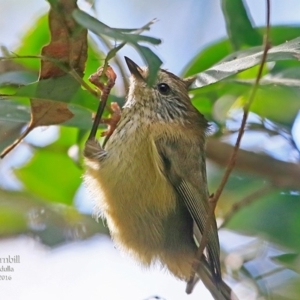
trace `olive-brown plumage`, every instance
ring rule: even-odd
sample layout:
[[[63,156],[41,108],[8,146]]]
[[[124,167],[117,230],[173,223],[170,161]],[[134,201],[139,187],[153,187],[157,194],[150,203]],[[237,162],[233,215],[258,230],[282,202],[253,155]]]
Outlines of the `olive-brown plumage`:
[[[191,272],[191,266],[204,228],[208,213],[208,196],[205,160],[205,133],[208,125],[204,117],[192,105],[187,91],[193,79],[184,80],[165,70],[160,70],[155,84],[149,88],[146,83],[148,69],[139,67],[129,59],[125,58],[131,73],[129,92],[120,120],[103,150],[97,141],[88,141],[84,151],[86,166],[84,180],[88,189],[92,193],[102,217],[106,219],[113,239],[118,247],[129,253],[146,266],[159,262],[177,277],[187,281]],[[214,223],[210,231],[206,253],[202,258],[201,269],[197,272],[216,299],[230,299],[230,290],[222,280],[219,257],[219,244],[216,224]]]

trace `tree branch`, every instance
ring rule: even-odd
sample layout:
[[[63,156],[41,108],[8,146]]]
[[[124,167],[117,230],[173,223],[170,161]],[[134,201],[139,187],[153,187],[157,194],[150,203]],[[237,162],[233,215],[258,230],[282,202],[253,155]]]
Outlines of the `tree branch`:
[[[300,165],[293,163],[281,161],[266,155],[239,149],[235,166],[235,170],[236,170],[253,174],[263,177],[271,181],[272,185],[278,187],[283,188],[300,189]],[[222,166],[226,166],[232,153],[233,146],[214,138],[209,138],[207,145],[207,158]]]

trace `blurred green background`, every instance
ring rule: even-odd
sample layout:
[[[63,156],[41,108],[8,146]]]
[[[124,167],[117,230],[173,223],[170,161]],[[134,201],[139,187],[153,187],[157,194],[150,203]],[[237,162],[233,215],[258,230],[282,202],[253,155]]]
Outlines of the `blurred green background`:
[[[242,299],[299,299],[300,241],[300,168],[299,164],[300,132],[299,102],[300,88],[300,39],[300,26],[299,22],[281,25],[271,24],[272,53],[263,71],[263,77],[252,106],[235,169],[218,204],[216,213],[220,231],[224,276]],[[118,80],[109,100],[124,104],[127,83],[126,77],[127,71],[122,61],[124,53],[140,63],[153,60],[158,56],[171,71],[183,76],[198,75],[196,86],[191,91],[193,104],[211,123],[207,147],[208,180],[211,194],[217,189],[221,179],[239,129],[244,105],[248,99],[257,74],[260,54],[265,27],[255,25],[246,3],[240,0],[223,0],[210,5],[189,0],[186,5],[179,1],[174,2],[167,19],[165,15],[170,0],[148,4],[157,15],[150,16],[146,6],[136,1],[107,4],[99,0],[93,3],[81,1],[80,7],[112,27],[140,26],[160,15],[162,31],[158,32],[155,23],[145,35],[162,39],[162,46],[149,46],[150,52],[143,57],[139,47],[145,44],[138,38],[136,47],[125,46],[111,62],[118,72]],[[48,100],[59,100],[67,103],[75,116],[64,125],[37,128],[16,148],[0,162],[0,238],[4,241],[26,235],[53,250],[75,241],[86,241],[100,234],[106,236],[108,231],[101,221],[97,223],[92,217],[93,204],[82,186],[82,149],[92,123],[91,114],[97,108],[97,100],[86,90],[81,88],[72,94],[70,82],[60,81],[59,86],[65,86],[65,93],[55,89],[48,96]],[[40,64],[39,59],[29,58],[7,59],[12,55],[39,55],[43,46],[50,41],[47,13],[47,1],[40,1],[41,9],[31,24],[17,37],[18,45],[3,44],[0,65],[0,93],[7,95],[0,98],[0,147],[1,151],[18,137],[30,119],[30,97],[35,97]],[[120,32],[115,30],[112,37],[92,34],[89,38],[89,46],[84,81],[101,65],[109,50],[119,43],[114,37]],[[113,13],[123,5],[136,14],[134,26],[118,19]],[[183,29],[176,32],[168,22],[178,12],[178,21],[173,25]],[[274,0],[271,13],[280,11],[279,2]],[[15,0],[14,13],[23,14]],[[43,88],[51,90],[52,86],[46,81]],[[198,12],[204,21],[199,27],[201,20],[196,21]],[[101,4],[106,8],[107,14],[101,12]],[[221,28],[218,34],[214,34],[219,23]],[[9,36],[9,26],[4,29]],[[144,298],[149,296],[145,291]]]

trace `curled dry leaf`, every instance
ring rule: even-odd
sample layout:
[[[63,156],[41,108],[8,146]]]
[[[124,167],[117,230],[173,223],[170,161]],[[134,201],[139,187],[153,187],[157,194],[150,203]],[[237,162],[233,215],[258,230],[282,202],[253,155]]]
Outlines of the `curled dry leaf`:
[[[87,57],[87,30],[82,28],[76,23],[72,17],[72,13],[77,7],[76,0],[58,0],[49,2],[51,6],[49,13],[49,26],[51,39],[49,44],[43,47],[41,55],[46,58],[41,62],[41,66],[39,80],[41,82],[46,79],[67,75],[68,70],[75,70],[82,78],[84,71],[85,64]],[[35,99],[30,99],[31,105],[31,120],[27,128],[21,136],[11,145],[1,153],[1,159],[21,142],[24,137],[35,127],[49,125],[60,124],[72,118],[73,114],[68,108],[66,103],[54,101]],[[73,84],[80,86],[75,79]],[[77,90],[73,85],[72,89]]]
[[[121,111],[117,103],[112,103],[109,109],[112,115],[110,119],[101,119],[104,110],[106,106],[107,99],[109,95],[111,90],[115,84],[116,78],[116,74],[111,66],[107,65],[106,66],[98,68],[98,70],[89,77],[89,81],[102,91],[99,105],[90,134],[88,140],[94,140],[98,127],[101,122],[109,125],[109,129],[103,134],[106,136],[103,147],[115,129],[118,122],[120,118]],[[103,83],[104,80],[107,83]]]

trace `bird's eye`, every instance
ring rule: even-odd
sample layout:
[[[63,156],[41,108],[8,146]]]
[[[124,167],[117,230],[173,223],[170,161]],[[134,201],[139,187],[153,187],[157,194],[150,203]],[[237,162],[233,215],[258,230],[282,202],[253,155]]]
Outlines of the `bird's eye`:
[[[161,94],[166,95],[168,95],[169,94],[171,90],[168,84],[164,83],[161,83],[157,85],[158,90]]]

